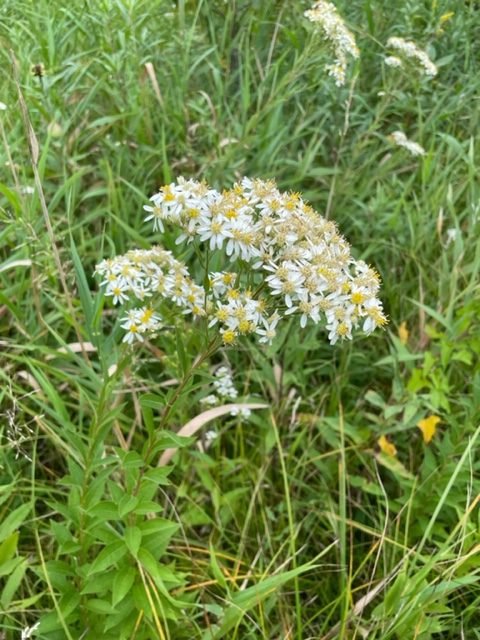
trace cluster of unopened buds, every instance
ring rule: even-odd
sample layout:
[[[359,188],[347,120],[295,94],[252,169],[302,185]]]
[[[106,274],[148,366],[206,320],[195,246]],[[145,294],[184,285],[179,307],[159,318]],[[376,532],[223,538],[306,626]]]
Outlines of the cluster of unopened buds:
[[[238,399],[238,392],[234,384],[231,372],[229,368],[225,366],[221,366],[215,370],[215,377],[213,382],[214,392],[206,396],[201,400],[201,404],[208,406],[217,406],[223,401],[228,400],[232,401]],[[234,416],[238,416],[242,418],[248,418],[251,414],[251,410],[246,407],[236,406],[231,410],[230,414]]]
[[[288,316],[297,316],[302,329],[309,322],[325,324],[331,345],[341,338],[351,338],[353,329],[360,326],[366,334],[387,323],[378,294],[380,278],[373,268],[351,256],[349,243],[339,234],[335,224],[321,216],[296,193],[281,193],[273,181],[244,178],[231,189],[220,192],[201,182],[179,178],[177,182],[163,186],[145,208],[154,230],[163,232],[165,223],[179,228],[176,245],[195,244],[198,261],[195,272],[201,264],[203,286],[196,283],[184,263],[176,259],[172,253],[158,246],[148,250],[133,250],[124,255],[102,261],[95,269],[115,305],[137,300],[143,305],[127,312],[120,324],[127,331],[123,341],[130,343],[160,329],[162,302],[174,303],[186,314],[205,321],[209,329],[218,328],[225,346],[235,344],[241,336],[255,335],[261,343],[271,344],[276,335],[278,324]],[[209,265],[227,267],[222,270],[210,270]]]

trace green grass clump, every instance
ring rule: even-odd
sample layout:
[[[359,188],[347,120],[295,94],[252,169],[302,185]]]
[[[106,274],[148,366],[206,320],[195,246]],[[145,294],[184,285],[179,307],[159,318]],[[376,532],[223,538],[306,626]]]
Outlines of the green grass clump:
[[[323,72],[330,54],[303,16],[304,2],[170,2],[139,0],[63,2],[4,0],[0,8],[2,79],[0,221],[0,637],[13,640],[39,621],[33,636],[44,639],[292,639],[445,640],[480,638],[478,441],[480,408],[480,225],[478,72],[480,8],[474,0],[338,1],[336,5],[356,37],[362,56],[350,69],[346,86],[338,88]],[[317,210],[334,219],[362,259],[377,267],[384,280],[381,295],[391,323],[385,332],[330,347],[322,330],[289,324],[267,351],[245,341],[191,370],[202,343],[197,327],[172,314],[160,339],[132,351],[122,347],[116,312],[105,303],[91,272],[101,259],[158,241],[174,251],[174,236],[153,234],[143,222],[145,198],[179,175],[205,180],[219,189],[244,175],[277,179],[280,188],[301,191]],[[230,365],[241,399],[269,404],[247,420],[222,416],[189,439],[175,433],[205,409],[199,401],[210,392],[214,365]],[[434,79],[384,66],[385,44],[390,36],[406,37],[426,48],[439,69]],[[387,138],[400,129],[426,149],[425,157],[413,158]],[[433,415],[441,419],[431,440],[425,443],[417,423]],[[38,145],[38,158],[17,98],[20,88]],[[169,447],[181,448],[169,466],[157,467],[158,456]],[[44,65],[44,75],[33,75],[31,65]],[[168,406],[166,429],[158,428]],[[183,377],[183,394],[174,395]]]

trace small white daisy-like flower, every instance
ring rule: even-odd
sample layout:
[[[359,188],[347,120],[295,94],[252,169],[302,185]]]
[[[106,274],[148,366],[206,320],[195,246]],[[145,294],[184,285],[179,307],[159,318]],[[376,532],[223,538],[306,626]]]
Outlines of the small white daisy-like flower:
[[[153,230],[156,231],[164,232],[164,226],[162,220],[164,216],[162,207],[157,204],[153,206],[146,205],[142,208],[149,213],[143,220],[148,221],[153,220]]]
[[[305,328],[309,319],[313,321],[316,325],[320,320],[319,298],[311,298],[305,289],[298,294],[298,298],[295,303],[296,304],[285,311],[285,315],[290,315],[294,313],[300,313],[300,324],[301,328]]]
[[[339,337],[343,338],[352,339],[352,325],[349,319],[347,318],[341,321],[335,320],[328,324],[327,324],[326,328],[328,332],[328,336],[330,344],[334,345],[337,341]]]
[[[198,231],[200,235],[200,241],[204,242],[208,240],[210,250],[221,249],[224,241],[232,235],[225,220],[217,217],[218,218],[203,218],[198,228]]]
[[[153,331],[158,329],[161,321],[160,317],[156,314],[152,308],[144,307],[136,310],[137,318],[140,329],[142,333]]]
[[[304,281],[304,277],[296,264],[286,261],[279,266],[275,265],[267,270],[274,270],[273,275],[267,277],[266,281],[271,289],[272,295],[283,295],[287,307],[293,307],[293,299],[297,299],[302,285]]]
[[[109,282],[106,288],[105,295],[113,297],[113,304],[121,304],[124,302],[128,301],[129,297],[127,293],[128,289],[128,285],[118,280],[114,280]]]
[[[271,345],[277,334],[276,327],[281,318],[279,314],[274,314],[271,318],[263,320],[263,328],[256,328],[256,334],[260,336],[259,342],[266,344]]]
[[[137,324],[132,321],[128,321],[128,323],[122,324],[121,327],[126,330],[126,332],[123,338],[123,342],[131,345],[136,341],[143,342],[144,338],[141,333]]]

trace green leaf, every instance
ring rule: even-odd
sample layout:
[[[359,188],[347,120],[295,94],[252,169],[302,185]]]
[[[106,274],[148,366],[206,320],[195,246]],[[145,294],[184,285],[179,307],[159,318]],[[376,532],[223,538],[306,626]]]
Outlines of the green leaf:
[[[172,483],[168,479],[168,477],[174,468],[172,464],[170,466],[161,467],[161,468],[150,469],[145,473],[143,478],[143,482],[148,481],[153,483],[158,486],[166,486]]]
[[[465,586],[475,584],[480,580],[480,576],[469,575],[442,581],[429,585],[422,590],[418,596],[419,602],[424,602],[430,599],[435,600]]]
[[[155,394],[151,393],[147,393],[140,396],[139,400],[141,407],[148,407],[152,409],[156,409],[163,410],[165,406],[165,398]]]
[[[309,564],[304,564],[297,568],[275,576],[268,577],[255,585],[235,594],[231,599],[231,603],[226,609],[219,628],[212,633],[209,629],[203,637],[203,640],[218,640],[225,637],[226,633],[238,625],[247,612],[254,607],[259,605],[265,598],[274,593],[281,587],[289,581],[305,572],[315,568],[315,565]]]
[[[142,546],[153,554],[157,558],[161,557],[165,552],[172,537],[178,531],[179,527],[177,523],[161,518],[157,518],[150,520],[146,520],[139,524],[142,534]]]
[[[412,481],[414,480],[414,476],[409,472],[400,460],[395,457],[386,455],[383,453],[379,453],[376,457],[377,461],[383,466],[392,472],[395,476],[406,479]]]
[[[57,589],[61,592],[63,592],[73,578],[73,569],[67,562],[59,560],[49,560],[45,565],[45,572],[48,576],[48,581]]]
[[[114,579],[117,573],[116,569],[113,569],[104,573],[96,574],[91,575],[85,582],[80,594],[85,595],[90,594],[103,595],[111,591]]]
[[[0,599],[0,603],[4,609],[8,608],[15,593],[20,585],[28,566],[28,562],[25,558],[15,569],[11,574],[7,580]]]
[[[0,183],[0,193],[2,193],[9,202],[16,212],[20,212],[22,208],[18,194],[12,190],[8,188],[4,183]]]
[[[113,581],[112,594],[112,603],[114,607],[125,597],[130,590],[135,580],[137,573],[133,567],[129,566],[123,566],[117,573]]]
[[[176,348],[179,361],[181,368],[182,373],[185,374],[188,367],[188,363],[183,341],[182,338],[182,333],[178,327],[176,333]]]
[[[88,511],[89,514],[100,517],[104,520],[119,520],[118,510],[118,506],[114,502],[110,501],[102,501],[91,507]]]
[[[0,485],[0,505],[4,503],[8,499],[15,489],[16,486],[15,483],[10,483],[12,484],[8,484]]]
[[[413,299],[408,299],[412,302],[417,306],[423,310],[430,316],[435,319],[438,323],[442,325],[450,332],[452,332],[452,328],[451,323],[438,312],[434,309],[428,306]]]
[[[12,512],[3,522],[0,526],[0,542],[4,540],[10,536],[23,522],[25,520],[31,509],[31,504],[24,504],[19,507]]]
[[[135,514],[140,515],[145,515],[150,513],[154,513],[165,510],[163,506],[157,502],[152,501],[148,500],[140,500],[137,505],[135,509]]]
[[[118,455],[121,457],[122,463],[122,467],[125,469],[135,469],[143,467],[144,461],[140,455],[136,451],[132,451],[124,452],[121,449]]]
[[[196,441],[196,438],[190,437],[180,436],[173,432],[165,430],[163,430],[158,433],[156,445],[156,449],[161,450],[174,447],[179,448],[184,447],[188,447]]]
[[[50,523],[50,528],[55,539],[58,544],[63,544],[72,540],[72,535],[69,530],[67,526],[53,520]]]
[[[0,577],[3,576],[9,575],[17,566],[22,560],[22,558],[20,557],[16,557],[9,560],[8,560],[1,565],[0,566]]]
[[[134,526],[132,527],[127,527],[124,534],[125,542],[131,554],[136,558],[141,543],[142,537],[142,532],[138,527]]]
[[[87,333],[90,341],[94,344],[96,344],[93,330],[94,306],[91,293],[82,263],[72,238],[70,245],[72,260],[75,272],[78,291],[82,308],[85,316]]]
[[[370,389],[365,394],[364,399],[372,405],[378,408],[379,408],[383,409],[385,406],[385,402],[383,398],[376,392],[375,391]]]
[[[38,632],[41,638],[45,634],[57,631],[62,629],[62,624],[56,611],[52,611],[40,617],[40,624]],[[51,637],[65,637],[56,635]]]
[[[105,615],[115,614],[119,612],[113,607],[111,603],[105,600],[99,599],[91,599],[86,602],[86,608],[92,612]]]
[[[75,589],[70,589],[63,595],[59,603],[59,607],[64,618],[68,618],[69,615],[77,609],[80,602],[81,597],[79,593]]]
[[[12,558],[16,552],[19,534],[16,531],[6,538],[3,543],[0,544],[0,568],[6,562]]]
[[[164,581],[172,581],[172,571],[160,563],[159,563],[149,551],[144,548],[140,548],[138,555],[138,560],[154,581],[159,592],[167,599],[169,603],[175,606],[182,606],[182,603],[173,599],[165,586]]]
[[[143,422],[148,433],[150,437],[153,437],[155,430],[154,417],[152,408],[147,404],[141,404],[141,409]]]
[[[216,557],[215,551],[212,545],[210,543],[209,549],[210,565],[213,575],[216,579],[221,587],[227,591],[228,588],[224,573],[222,571]]]
[[[87,575],[91,575],[102,571],[114,565],[126,554],[128,550],[124,542],[119,540],[108,544],[99,554],[90,567]]]
[[[375,611],[381,612],[380,615],[385,615],[385,611],[390,614],[396,610],[399,610],[402,596],[405,592],[408,581],[406,573],[402,571],[388,590],[385,596],[384,601],[378,605]]]
[[[120,518],[124,518],[127,514],[134,510],[138,503],[138,497],[126,494],[120,501],[118,505],[118,514]]]

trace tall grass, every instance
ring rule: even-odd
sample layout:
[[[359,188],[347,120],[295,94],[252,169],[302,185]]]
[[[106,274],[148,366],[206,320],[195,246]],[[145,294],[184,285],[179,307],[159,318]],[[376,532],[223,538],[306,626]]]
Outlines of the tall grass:
[[[356,37],[362,55],[345,88],[337,88],[322,70],[329,55],[302,15],[308,5],[300,2],[185,2],[137,1],[52,3],[4,0],[0,12],[4,146],[0,154],[0,635],[12,640],[40,620],[36,638],[302,639],[312,638],[433,639],[480,638],[478,575],[478,426],[480,398],[478,111],[479,7],[475,1],[336,2]],[[194,324],[179,333],[174,322],[160,343],[125,352],[114,312],[105,303],[92,276],[94,265],[106,256],[158,242],[173,250],[175,238],[146,231],[142,208],[148,195],[178,175],[206,180],[220,188],[243,175],[276,178],[281,188],[302,191],[317,209],[335,219],[362,259],[376,266],[384,279],[382,295],[391,322],[386,332],[331,348],[321,330],[289,326],[268,351],[244,343],[214,359],[230,364],[242,397],[270,404],[245,422],[227,417],[210,424],[218,434],[211,444],[203,437],[181,440],[174,433],[201,411],[213,363],[205,364],[174,410],[169,427],[156,444],[159,451],[178,445],[175,463],[163,468],[144,464],[145,444],[156,431],[161,410],[200,347]],[[433,81],[383,66],[384,44],[392,34],[412,39],[428,49],[440,71]],[[416,160],[390,143],[387,135],[400,128],[427,149],[425,157]],[[37,187],[25,123],[17,100],[20,88],[39,146]],[[431,442],[425,443],[416,423],[431,414],[442,419]],[[378,449],[381,434],[397,447],[396,456]],[[19,88],[15,85],[10,49],[18,63]],[[33,76],[29,67],[42,63],[45,76]]]

